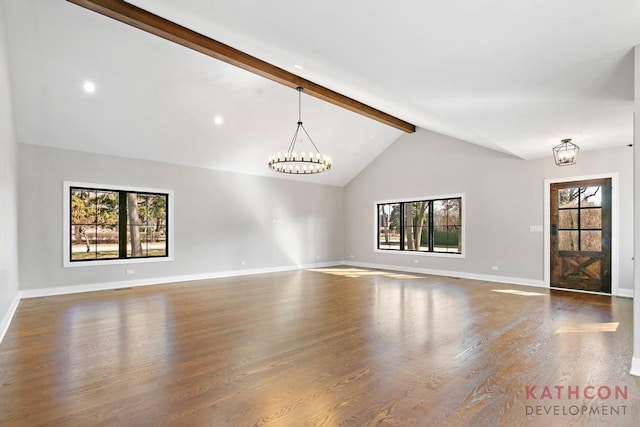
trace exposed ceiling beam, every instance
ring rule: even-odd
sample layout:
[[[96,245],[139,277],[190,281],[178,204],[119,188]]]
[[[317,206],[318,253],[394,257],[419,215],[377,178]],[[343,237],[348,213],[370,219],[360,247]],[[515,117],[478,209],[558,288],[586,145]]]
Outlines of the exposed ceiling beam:
[[[344,108],[398,129],[410,133],[415,132],[415,126],[407,122],[289,72],[255,57],[212,39],[194,31],[121,0],[67,0],[73,3],[186,47],[292,88],[302,87],[305,93],[330,103]]]

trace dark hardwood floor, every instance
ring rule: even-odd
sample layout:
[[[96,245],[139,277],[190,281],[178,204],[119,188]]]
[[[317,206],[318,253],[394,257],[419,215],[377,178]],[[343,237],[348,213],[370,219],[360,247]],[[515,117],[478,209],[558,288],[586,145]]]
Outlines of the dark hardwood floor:
[[[632,346],[632,300],[442,277],[337,267],[325,269],[250,276],[22,300],[0,350],[0,426],[64,425],[69,426],[252,426],[352,426],[385,425],[414,426],[546,426],[583,425],[640,426],[640,379],[629,375]]]

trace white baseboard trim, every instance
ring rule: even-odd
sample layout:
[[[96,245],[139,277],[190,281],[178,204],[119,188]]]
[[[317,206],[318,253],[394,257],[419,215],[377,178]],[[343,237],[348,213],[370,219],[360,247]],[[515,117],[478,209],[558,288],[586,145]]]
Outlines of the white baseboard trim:
[[[256,269],[225,271],[199,274],[185,275],[167,277],[149,278],[133,280],[100,283],[36,289],[30,290],[22,290],[19,294],[19,298],[33,298],[87,292],[144,286],[181,282],[214,279],[229,277],[290,271],[302,269],[330,267],[342,264],[341,261],[299,265],[294,265]]]
[[[567,292],[579,293],[584,294],[588,294],[606,296],[613,296],[626,297],[633,298],[633,290],[630,295],[626,292],[624,292],[628,290],[619,290],[615,293],[608,294],[606,293],[590,291],[577,289],[573,289],[557,287],[548,287],[551,289],[556,291]]]
[[[9,307],[9,308],[4,316],[0,325],[0,343],[2,342],[14,316],[20,301],[20,294],[18,293],[14,298]]]
[[[519,285],[526,286],[542,287],[549,288],[545,284],[543,280],[539,280],[520,278],[480,274],[442,270],[438,270],[425,268],[400,266],[358,262],[348,261],[344,261],[344,264],[349,266],[397,271],[417,273],[468,279]]]
[[[636,376],[640,376],[640,357],[633,357],[631,367],[630,374]]]
[[[622,289],[618,288],[616,292],[612,295],[623,297],[633,298],[634,296],[634,290],[632,289]]]

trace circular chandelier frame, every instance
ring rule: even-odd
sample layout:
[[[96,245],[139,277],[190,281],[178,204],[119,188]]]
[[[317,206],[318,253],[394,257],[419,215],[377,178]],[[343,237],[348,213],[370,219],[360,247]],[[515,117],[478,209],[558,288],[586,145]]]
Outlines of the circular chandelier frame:
[[[330,157],[321,154],[314,142],[304,127],[301,117],[301,97],[302,87],[298,87],[299,99],[299,117],[293,137],[288,149],[284,154],[280,153],[275,154],[270,157],[268,163],[269,168],[276,172],[290,174],[317,174],[330,170],[332,165],[332,161]],[[315,151],[296,153],[295,146],[301,129],[310,141]]]

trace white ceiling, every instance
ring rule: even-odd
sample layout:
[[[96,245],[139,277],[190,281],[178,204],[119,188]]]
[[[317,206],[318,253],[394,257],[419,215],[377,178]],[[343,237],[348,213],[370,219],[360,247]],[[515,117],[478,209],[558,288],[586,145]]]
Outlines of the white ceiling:
[[[553,146],[570,137],[584,150],[626,145],[633,141],[633,46],[640,43],[640,0],[461,0],[454,2],[427,0],[398,0],[391,2],[328,0],[315,2],[238,0],[224,2],[207,0],[138,0],[129,2],[301,76],[422,127],[527,159],[549,156]],[[278,177],[265,166],[271,152],[286,151],[297,122],[297,92],[61,0],[4,0],[18,137],[22,142]],[[400,136],[401,132],[318,100],[303,96],[303,121],[318,147],[335,159],[330,173],[299,178],[315,182],[343,186]],[[90,96],[81,90],[84,80],[94,80],[98,90]],[[213,124],[216,114],[224,118],[223,125]]]

